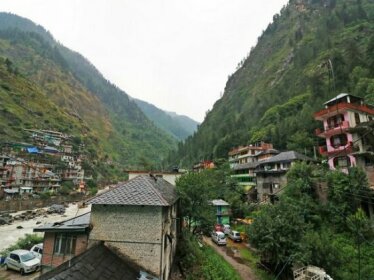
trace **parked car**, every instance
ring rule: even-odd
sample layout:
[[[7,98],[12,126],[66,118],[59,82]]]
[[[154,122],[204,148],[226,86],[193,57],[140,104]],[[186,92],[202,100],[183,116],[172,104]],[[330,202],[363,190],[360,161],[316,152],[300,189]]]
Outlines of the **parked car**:
[[[239,232],[237,231],[230,231],[228,235],[229,238],[235,242],[241,242],[242,240],[242,238]]]
[[[24,250],[16,250],[11,252],[10,252],[9,256],[6,258],[5,263],[5,269],[12,269],[18,271],[23,275],[23,274],[33,272],[39,269],[40,267],[40,259],[36,258],[30,251]]]
[[[30,250],[30,251],[33,255],[39,259],[43,258],[42,257],[43,251],[43,243],[41,243],[34,245]]]
[[[213,231],[211,237],[213,241],[214,242],[218,245],[225,245],[227,244],[226,237],[224,233],[220,231]]]
[[[229,234],[231,230],[231,228],[229,224],[223,224],[223,231],[225,234]]]

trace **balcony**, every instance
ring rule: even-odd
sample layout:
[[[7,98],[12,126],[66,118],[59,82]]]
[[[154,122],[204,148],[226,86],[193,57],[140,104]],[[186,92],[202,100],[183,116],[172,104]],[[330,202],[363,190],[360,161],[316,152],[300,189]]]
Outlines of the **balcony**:
[[[343,132],[347,131],[347,130],[350,126],[348,121],[343,121],[339,124],[338,124],[331,126],[330,125],[324,128],[326,129],[322,130],[319,128],[318,127],[315,131],[315,134],[320,137],[326,138],[333,135],[342,133]]]
[[[217,214],[215,215],[220,216],[226,216],[231,215],[231,210],[220,210],[222,211],[218,210],[217,209]]]
[[[334,149],[329,151],[327,148],[327,146],[320,146],[319,149],[319,153],[323,156],[329,156],[329,157],[333,156],[351,154],[354,150],[351,142],[348,143],[348,144],[344,146],[340,146],[335,148]]]
[[[326,144],[325,146],[319,146],[319,153],[323,156],[327,156],[328,152]]]

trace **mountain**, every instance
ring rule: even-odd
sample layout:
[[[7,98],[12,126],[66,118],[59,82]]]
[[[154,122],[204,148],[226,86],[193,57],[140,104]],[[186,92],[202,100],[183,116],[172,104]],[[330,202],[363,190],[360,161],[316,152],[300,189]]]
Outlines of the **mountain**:
[[[166,156],[168,152],[176,146],[176,140],[154,125],[128,96],[126,93],[104,78],[102,74],[86,59],[78,53],[70,50],[59,43],[43,28],[26,19],[7,13],[0,13],[0,56],[10,62],[18,79],[13,80],[16,84],[7,85],[11,88],[19,83],[30,83],[43,94],[43,98],[33,100],[39,103],[38,113],[55,119],[53,111],[43,107],[43,104],[53,104],[66,118],[60,122],[38,122],[33,115],[19,117],[20,121],[18,129],[33,127],[58,130],[64,128],[65,132],[81,138],[84,143],[88,143],[87,150],[92,163],[110,160],[129,168],[147,168],[158,165]],[[1,138],[10,140],[16,134],[9,125],[5,125],[4,129],[9,132]],[[19,100],[26,100],[26,95],[35,93],[34,89],[19,92]],[[9,100],[8,108],[16,106],[17,100]],[[4,82],[1,75],[0,82]]]
[[[187,116],[179,115],[173,112],[167,112],[160,109],[155,106],[144,101],[137,99],[133,99],[138,106],[148,118],[154,122],[154,124],[168,133],[176,139],[180,141],[183,140],[195,132],[199,123],[188,117]]]
[[[273,17],[273,21],[258,39],[257,45],[252,49],[247,57],[241,61],[235,73],[229,76],[223,96],[215,103],[196,133],[178,146],[177,152],[173,152],[169,158],[169,163],[190,166],[193,162],[203,159],[226,158],[230,148],[242,144],[246,144],[261,140],[271,141],[277,149],[293,149],[311,154],[314,146],[318,145],[318,140],[312,132],[320,125],[313,120],[313,113],[321,108],[324,102],[342,92],[348,92],[365,98],[369,102],[374,102],[374,2],[369,0],[291,0],[280,12]]]

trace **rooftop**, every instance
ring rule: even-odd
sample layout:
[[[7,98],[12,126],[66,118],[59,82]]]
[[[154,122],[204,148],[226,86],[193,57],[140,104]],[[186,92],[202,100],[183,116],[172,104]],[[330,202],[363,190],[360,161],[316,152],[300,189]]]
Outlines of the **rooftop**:
[[[87,202],[91,204],[118,205],[137,205],[160,206],[168,206],[173,205],[178,198],[175,186],[174,186],[165,180],[151,175],[140,175],[107,192],[100,194]]]
[[[128,262],[122,258],[113,250],[112,250],[102,243],[90,248],[80,255],[73,257],[70,261],[66,262],[54,269],[45,273],[38,278],[40,280],[48,280],[46,279],[61,280],[65,279],[74,280],[94,280],[98,279],[105,280],[124,280],[122,279],[131,280],[157,280],[159,279],[143,271],[135,264],[128,260]]]
[[[229,206],[229,203],[221,199],[216,199],[211,201],[212,205],[217,206]]]
[[[259,162],[259,165],[267,164],[272,163],[285,162],[297,160],[309,161],[313,161],[315,160],[311,158],[299,153],[295,151],[285,151],[287,152],[282,152],[275,156],[264,160]]]
[[[53,223],[49,223],[39,227],[35,228],[34,227],[34,232],[84,232],[88,229],[90,221],[90,216],[91,212],[89,212],[84,214],[65,221]]]

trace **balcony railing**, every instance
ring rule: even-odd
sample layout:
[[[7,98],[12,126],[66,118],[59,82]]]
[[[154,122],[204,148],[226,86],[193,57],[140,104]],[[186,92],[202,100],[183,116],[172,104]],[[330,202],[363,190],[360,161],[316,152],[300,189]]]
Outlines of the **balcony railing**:
[[[342,121],[341,123],[334,125],[329,125],[324,128],[324,130],[323,130],[319,128],[316,129],[315,132],[316,135],[322,137],[330,136],[334,134],[341,133],[342,131],[346,131],[350,126],[348,121]]]
[[[217,210],[217,216],[222,216],[231,215],[231,211],[229,210],[220,210],[222,211]]]
[[[355,151],[353,147],[351,142],[348,143],[348,144],[344,146],[340,146],[329,151],[327,148],[327,146],[320,146],[319,149],[319,153],[324,156],[332,156],[349,154]]]

